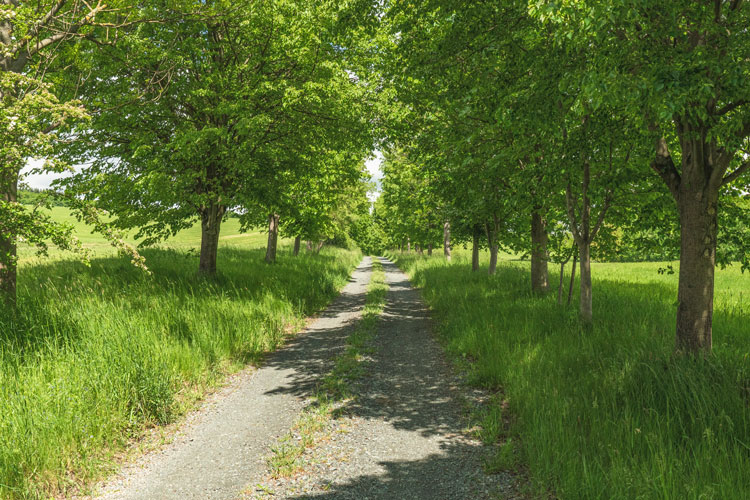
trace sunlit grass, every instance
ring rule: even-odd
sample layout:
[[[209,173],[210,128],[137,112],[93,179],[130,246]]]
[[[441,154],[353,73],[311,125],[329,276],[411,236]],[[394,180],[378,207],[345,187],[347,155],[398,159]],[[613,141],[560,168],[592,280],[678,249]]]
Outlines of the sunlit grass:
[[[342,286],[361,256],[358,252],[326,248],[318,255],[305,252],[295,259],[289,246],[281,246],[277,265],[263,263],[264,250],[257,245],[224,242],[219,252],[219,275],[212,280],[197,276],[197,256],[193,248],[145,250],[151,277],[130,265],[127,259],[112,256],[93,259],[91,268],[73,260],[24,261],[20,270],[18,313],[0,313],[0,498],[46,498],[53,493],[64,495],[79,485],[100,476],[111,458],[146,427],[171,422],[207,388],[221,380],[225,374],[257,360],[281,343],[285,335],[301,325],[303,317],[323,308]]]
[[[590,330],[580,327],[575,299],[572,308],[557,306],[555,293],[540,299],[530,293],[528,264],[507,256],[494,277],[470,271],[470,255],[460,250],[449,265],[441,257],[423,258],[399,254],[398,262],[421,288],[439,323],[439,332],[449,352],[458,359],[471,359],[471,380],[478,385],[499,389],[512,415],[512,429],[508,429],[529,469],[534,491],[543,495],[550,491],[564,499],[602,498],[609,499],[657,498],[732,499],[750,498],[750,337],[750,276],[733,267],[717,273],[714,324],[714,355],[708,360],[683,359],[673,356],[677,274],[659,274],[668,263],[594,264],[594,327]],[[550,266],[551,282],[556,290],[558,267]],[[503,468],[505,457],[491,467]]]

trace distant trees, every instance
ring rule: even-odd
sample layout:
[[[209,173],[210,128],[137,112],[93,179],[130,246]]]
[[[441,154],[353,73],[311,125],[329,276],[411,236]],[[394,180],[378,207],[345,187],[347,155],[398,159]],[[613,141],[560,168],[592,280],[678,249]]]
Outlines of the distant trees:
[[[400,170],[419,173],[421,179],[436,178],[440,203],[451,227],[462,237],[478,242],[479,228],[484,228],[493,261],[499,244],[532,257],[532,288],[546,291],[547,240],[552,236],[559,247],[561,230],[576,243],[581,274],[581,320],[592,321],[591,253],[613,255],[621,242],[646,248],[664,245],[678,230],[681,240],[676,339],[677,351],[694,353],[710,351],[714,272],[718,241],[725,241],[722,263],[734,258],[748,266],[747,247],[738,235],[746,233],[748,213],[736,201],[739,193],[747,192],[750,155],[750,42],[745,33],[750,21],[750,9],[742,2],[673,2],[661,9],[630,0],[559,2],[516,0],[498,3],[429,0],[416,5],[396,0],[390,3],[383,22],[381,75],[396,95],[386,108],[385,136],[405,153]],[[389,217],[418,213],[419,196],[400,198],[391,193],[415,191],[402,173],[394,172],[384,182],[384,201],[396,204],[381,211]],[[384,227],[402,239],[418,237],[422,228],[411,218],[388,219]],[[677,212],[656,194],[648,171],[656,174],[676,203]],[[531,221],[530,238],[520,231],[522,219]],[[722,226],[719,215],[722,205],[728,210]]]

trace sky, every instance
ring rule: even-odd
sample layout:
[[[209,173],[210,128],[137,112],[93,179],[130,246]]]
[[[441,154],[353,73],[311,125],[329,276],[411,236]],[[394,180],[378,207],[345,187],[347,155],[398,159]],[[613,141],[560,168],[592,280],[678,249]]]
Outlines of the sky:
[[[381,189],[381,183],[383,175],[382,172],[382,166],[383,158],[382,153],[378,150],[376,150],[372,159],[368,160],[366,163],[366,167],[372,179],[376,185],[376,189],[368,195],[371,202],[375,202],[380,195]]]

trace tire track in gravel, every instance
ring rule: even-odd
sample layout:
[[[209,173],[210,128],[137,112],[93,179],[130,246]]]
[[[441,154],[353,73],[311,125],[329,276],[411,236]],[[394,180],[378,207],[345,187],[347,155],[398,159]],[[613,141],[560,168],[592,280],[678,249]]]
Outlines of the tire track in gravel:
[[[461,403],[462,386],[432,336],[428,311],[418,291],[411,287],[406,275],[391,262],[381,258],[390,288],[374,344],[375,353],[357,390],[357,397],[343,410],[344,416],[336,420],[329,429],[330,439],[308,451],[305,458],[308,464],[304,472],[290,478],[274,480],[268,477],[257,486],[251,485],[245,498],[271,498],[334,500],[401,499],[480,499],[517,497],[514,478],[507,474],[486,475],[483,470],[483,460],[491,450],[465,433],[466,420]]]
[[[330,369],[331,360],[341,352],[352,329],[362,314],[372,265],[370,258],[365,258],[355,271],[339,297],[301,334],[293,339],[282,349],[268,357],[260,368],[246,370],[204,404],[202,408],[190,415],[172,442],[162,450],[146,455],[102,486],[100,498],[110,500],[192,500],[219,500],[236,498],[247,484],[260,480],[264,476],[267,466],[265,460],[270,446],[289,429],[322,375]]]

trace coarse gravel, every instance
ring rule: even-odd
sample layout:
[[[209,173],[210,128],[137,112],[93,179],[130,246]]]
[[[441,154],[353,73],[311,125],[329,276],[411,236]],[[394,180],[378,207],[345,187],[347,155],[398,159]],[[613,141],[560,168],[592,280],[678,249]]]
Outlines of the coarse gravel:
[[[260,368],[245,370],[226,387],[210,398],[200,409],[189,416],[171,443],[159,451],[145,455],[98,488],[97,498],[109,500],[213,500],[238,498],[246,485],[262,478],[266,473],[269,447],[290,429],[320,377],[330,369],[331,362],[343,349],[347,338],[362,313],[371,272],[372,260],[366,257],[355,271],[341,294],[311,326],[288,343],[286,347],[268,357]]]
[[[504,499],[519,498],[516,478],[509,474],[486,474],[481,465],[493,448],[483,445],[466,433],[466,414],[461,400],[468,391],[446,361],[443,351],[433,338],[428,311],[418,291],[411,287],[407,277],[389,260],[381,258],[389,287],[386,305],[373,342],[374,352],[362,379],[355,389],[357,396],[342,409],[343,414],[330,422],[325,432],[326,438],[304,453],[305,469],[291,477],[274,479],[269,473],[262,481],[248,484],[244,498],[343,500],[406,499]]]

